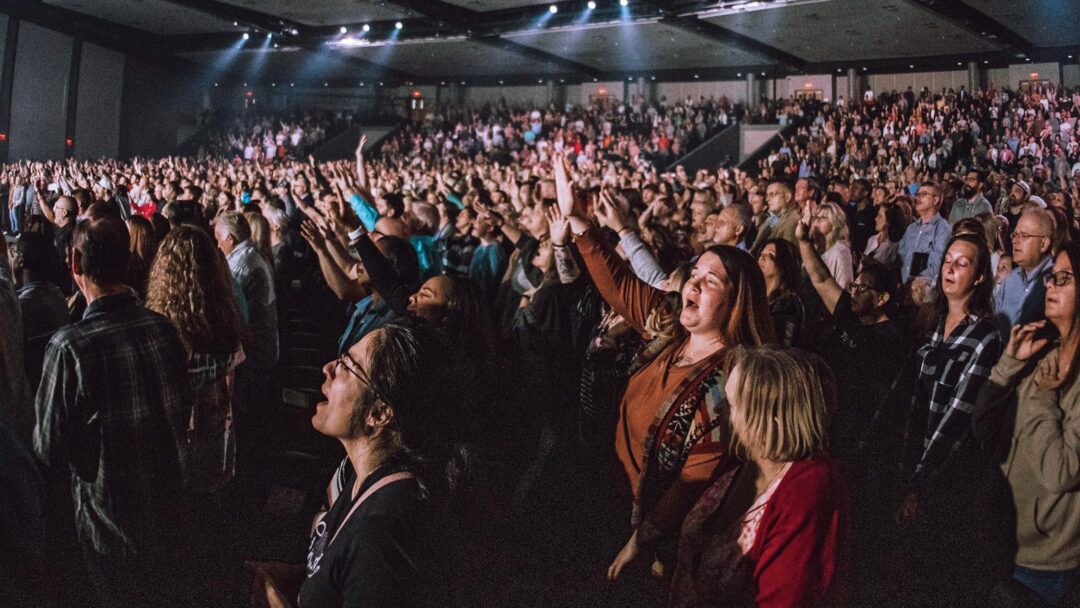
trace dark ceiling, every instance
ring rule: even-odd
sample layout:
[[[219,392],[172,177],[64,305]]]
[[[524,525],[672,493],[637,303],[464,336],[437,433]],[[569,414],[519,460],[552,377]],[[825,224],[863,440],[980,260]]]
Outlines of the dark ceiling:
[[[534,83],[547,80],[577,81],[647,77],[660,79],[729,78],[750,71],[779,76],[863,66],[873,71],[956,69],[957,61],[976,60],[999,66],[1029,60],[1067,61],[1068,54],[1080,55],[1080,0],[726,0],[719,2],[672,0],[596,0],[592,10],[585,1],[485,0],[10,0],[1,10],[123,50],[140,52],[208,74],[216,80],[349,83],[386,81],[405,82]]]

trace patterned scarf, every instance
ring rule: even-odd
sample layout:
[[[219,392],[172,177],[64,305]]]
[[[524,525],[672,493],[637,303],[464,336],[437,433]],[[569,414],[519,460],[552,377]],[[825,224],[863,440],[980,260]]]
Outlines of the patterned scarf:
[[[692,453],[723,454],[729,449],[729,436],[727,425],[729,413],[724,390],[726,375],[723,369],[724,349],[697,363],[668,399],[661,404],[646,436],[642,464],[638,480],[638,499],[634,505],[631,523],[636,527],[659,501],[663,494],[678,477],[684,464]],[[635,373],[653,360],[667,348],[677,346],[681,338],[656,339],[646,346],[636,360],[631,373]]]

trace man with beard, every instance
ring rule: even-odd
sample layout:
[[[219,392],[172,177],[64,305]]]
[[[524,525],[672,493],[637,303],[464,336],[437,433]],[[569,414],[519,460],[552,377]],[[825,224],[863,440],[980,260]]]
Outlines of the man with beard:
[[[993,207],[983,194],[985,179],[983,172],[977,169],[972,169],[967,172],[961,191],[961,197],[954,202],[948,219],[951,225],[963,219],[976,216],[983,213],[992,213]]]

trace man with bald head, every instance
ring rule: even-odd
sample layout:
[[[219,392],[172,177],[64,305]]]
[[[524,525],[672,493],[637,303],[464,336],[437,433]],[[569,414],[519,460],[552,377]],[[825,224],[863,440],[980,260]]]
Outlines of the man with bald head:
[[[1045,286],[1042,279],[1050,272],[1053,262],[1052,249],[1054,229],[1054,220],[1049,212],[1039,209],[1029,209],[1021,215],[1012,234],[1013,256],[1015,267],[1002,282],[995,295],[995,322],[1004,340],[1009,337],[1010,329],[1013,325],[1031,323],[1044,317]]]

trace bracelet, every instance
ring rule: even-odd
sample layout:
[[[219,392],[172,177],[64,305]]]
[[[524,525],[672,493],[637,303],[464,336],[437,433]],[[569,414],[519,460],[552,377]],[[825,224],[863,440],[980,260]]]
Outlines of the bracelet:
[[[347,235],[350,241],[350,242],[355,240],[367,233],[367,231],[365,227],[361,225],[360,227],[354,230],[350,231]]]

